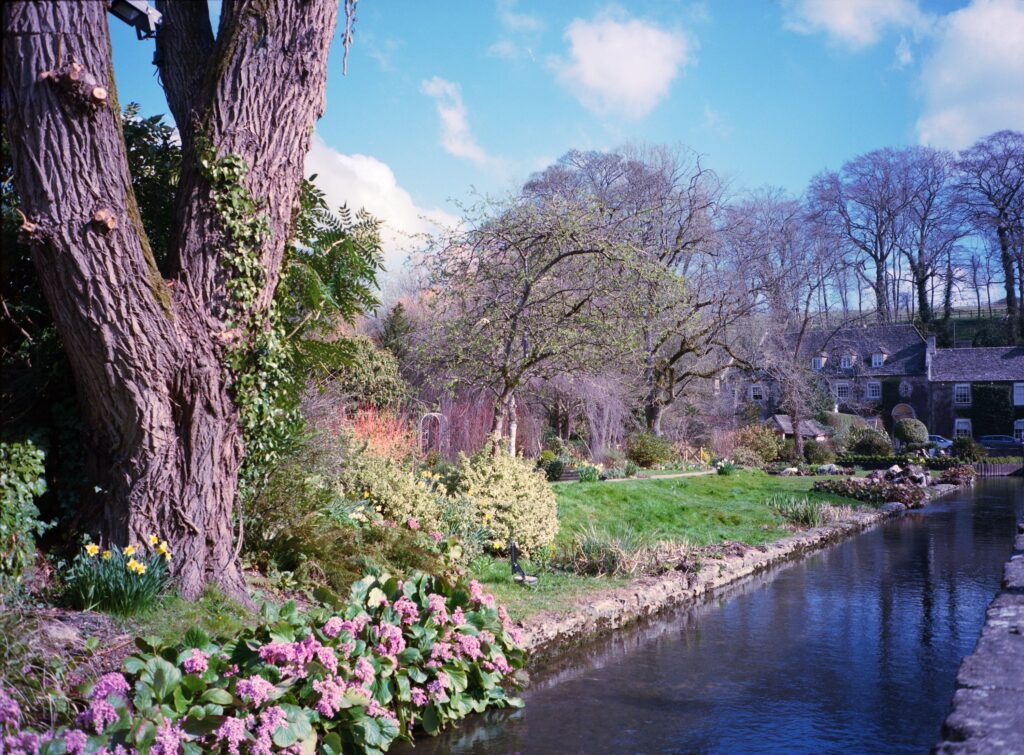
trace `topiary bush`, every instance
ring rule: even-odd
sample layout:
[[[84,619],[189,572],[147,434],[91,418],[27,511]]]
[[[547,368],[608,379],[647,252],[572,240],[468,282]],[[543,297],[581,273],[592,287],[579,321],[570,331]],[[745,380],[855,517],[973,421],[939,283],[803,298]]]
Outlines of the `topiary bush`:
[[[987,450],[979,443],[972,438],[966,436],[962,436],[954,439],[953,444],[950,449],[951,454],[958,459],[970,462],[975,462],[985,460],[988,455]]]
[[[494,454],[489,447],[472,456],[461,455],[456,472],[456,492],[469,496],[475,503],[481,521],[490,531],[499,551],[503,550],[509,541],[514,541],[525,556],[543,551],[553,542],[558,530],[556,498],[544,475],[528,462],[504,453]]]
[[[672,461],[675,457],[675,451],[671,443],[666,439],[650,433],[636,433],[627,438],[626,453],[626,458],[643,468],[652,468]]]
[[[903,443],[913,448],[920,448],[928,443],[928,430],[925,424],[919,420],[912,418],[905,418],[896,422],[894,429],[894,436]]]
[[[825,464],[832,463],[835,459],[835,455],[831,448],[827,442],[819,442],[813,439],[806,439],[804,446],[804,454],[806,461],[810,464]]]
[[[850,432],[849,451],[854,454],[873,456],[892,456],[894,452],[891,441],[888,435],[882,431],[867,427],[862,428],[853,428]]]
[[[0,593],[4,593],[19,582],[24,570],[31,564],[35,549],[35,537],[42,534],[48,525],[41,521],[34,499],[47,491],[44,475],[44,453],[30,441],[23,443],[0,443]]]
[[[762,424],[750,424],[737,431],[735,438],[736,445],[743,448],[749,449],[759,457],[759,465],[770,463],[779,459],[784,451],[784,438]]]

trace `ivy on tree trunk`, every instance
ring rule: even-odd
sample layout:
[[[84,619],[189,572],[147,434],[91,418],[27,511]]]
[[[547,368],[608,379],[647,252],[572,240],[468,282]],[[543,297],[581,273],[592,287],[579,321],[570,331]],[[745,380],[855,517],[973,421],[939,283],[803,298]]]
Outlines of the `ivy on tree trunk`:
[[[16,182],[26,218],[22,230],[69,359],[104,480],[102,513],[93,528],[108,543],[142,542],[152,532],[171,542],[179,592],[190,599],[214,582],[234,596],[245,597],[234,518],[239,469],[244,454],[226,357],[249,334],[233,326],[228,283],[232,268],[223,262],[235,244],[211,195],[209,173],[198,164],[200,139],[219,157],[233,156],[246,165],[244,190],[259,203],[267,225],[254,261],[263,271],[247,317],[269,308],[278,280],[313,124],[323,111],[327,56],[336,21],[338,0],[225,0],[215,40],[204,3],[161,2],[166,17],[158,38],[162,78],[185,152],[178,198],[170,280],[160,275],[142,225],[129,174],[112,66],[106,1],[16,0],[3,4],[3,109],[12,148]]]

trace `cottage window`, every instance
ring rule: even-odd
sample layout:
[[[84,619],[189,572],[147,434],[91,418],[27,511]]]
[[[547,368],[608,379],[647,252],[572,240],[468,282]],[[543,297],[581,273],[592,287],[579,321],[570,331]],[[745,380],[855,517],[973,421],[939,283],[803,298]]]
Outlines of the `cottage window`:
[[[811,363],[812,369],[818,371],[822,370],[825,364],[825,357],[817,356],[812,358]]]
[[[753,401],[763,401],[764,399],[763,386],[756,384],[750,387],[750,399]]]
[[[1019,420],[1015,420],[1014,424],[1013,433],[1015,439],[1019,442],[1024,443],[1024,418]]]
[[[882,387],[880,382],[874,381],[867,384],[867,398],[871,400],[879,400],[882,396]]]
[[[845,383],[836,383],[834,388],[836,400],[849,400],[851,393],[851,384],[843,382]]]
[[[885,355],[882,353],[876,353],[872,354],[871,361],[871,366],[874,368],[878,368],[883,366],[885,362]]]
[[[843,355],[841,358],[841,369],[850,369],[853,367],[853,363],[854,359],[852,355]]]
[[[1013,401],[1015,406],[1024,406],[1024,383],[1014,383],[1013,388]]]
[[[961,437],[972,437],[972,428],[970,419],[956,419],[954,426],[954,437],[958,438]]]
[[[971,387],[969,383],[954,384],[954,404],[962,406],[971,405]]]

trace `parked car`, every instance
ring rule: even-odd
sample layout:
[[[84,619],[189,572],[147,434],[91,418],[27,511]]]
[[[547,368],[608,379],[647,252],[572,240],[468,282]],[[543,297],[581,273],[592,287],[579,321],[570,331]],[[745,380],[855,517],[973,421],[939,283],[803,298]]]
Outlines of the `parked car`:
[[[978,438],[978,441],[982,446],[991,451],[1002,451],[1014,453],[1020,453],[1022,450],[1022,442],[1011,436],[1005,435],[986,435]]]
[[[928,441],[933,444],[936,450],[949,450],[953,445],[953,441],[942,436],[938,435],[928,435]]]

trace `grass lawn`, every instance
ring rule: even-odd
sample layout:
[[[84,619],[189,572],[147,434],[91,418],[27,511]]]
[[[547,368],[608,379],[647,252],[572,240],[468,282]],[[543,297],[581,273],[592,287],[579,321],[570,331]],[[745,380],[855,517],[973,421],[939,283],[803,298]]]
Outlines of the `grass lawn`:
[[[764,504],[765,499],[776,494],[789,494],[841,505],[860,505],[848,499],[810,492],[815,478],[771,476],[758,471],[743,470],[729,476],[715,475],[657,480],[639,480],[610,483],[566,483],[553,486],[558,502],[560,529],[555,546],[571,543],[575,533],[586,527],[620,533],[628,527],[649,542],[665,541],[684,542],[699,546],[732,540],[754,545],[772,541],[790,534],[782,518]],[[472,566],[473,573],[517,619],[542,610],[566,611],[581,597],[596,590],[624,585],[629,580],[600,577],[583,577],[552,570],[538,570],[540,581],[536,587],[530,588],[512,582],[508,561],[480,558]]]

